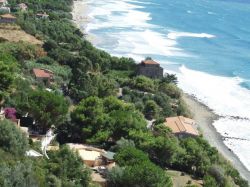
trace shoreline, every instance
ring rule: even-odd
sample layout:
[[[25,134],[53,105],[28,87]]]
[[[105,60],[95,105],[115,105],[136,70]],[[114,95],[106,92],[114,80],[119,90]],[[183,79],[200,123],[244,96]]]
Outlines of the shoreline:
[[[73,4],[72,11],[71,13],[73,18],[72,19],[73,22],[76,26],[78,28],[82,31],[88,41],[92,43],[96,43],[96,37],[94,35],[90,35],[83,31],[85,31],[87,27],[87,24],[91,22],[91,18],[87,15],[91,12],[90,11],[87,4],[86,5],[86,1],[82,0],[75,0]]]
[[[214,113],[214,112],[205,105],[197,100],[196,98],[190,95],[183,94],[183,99],[187,105],[193,115],[195,121],[197,122],[199,131],[202,132],[203,137],[208,141],[211,146],[215,147],[222,156],[227,160],[239,171],[240,175],[244,178],[250,183],[250,173],[235,153],[234,153],[224,144],[223,139],[223,135],[219,134],[212,123],[220,117]],[[84,32],[87,27],[87,23],[91,22],[91,18],[88,16],[89,12],[88,6],[84,0],[75,0],[73,6],[72,11],[73,21],[76,26],[82,31],[88,41],[92,43],[96,43],[97,38]]]
[[[195,121],[197,122],[198,129],[202,134],[204,138],[208,141],[211,146],[216,147],[216,148],[223,157],[227,160],[239,171],[240,175],[244,178],[249,182],[250,182],[250,173],[235,153],[234,153],[224,144],[223,140],[223,136],[217,132],[214,126],[212,125],[215,120],[219,119],[219,116],[217,115],[210,109],[205,105],[196,100],[194,97],[186,94],[183,94],[183,99],[187,105],[191,112]]]
[[[72,10],[71,15],[72,13],[72,19],[75,24],[76,24],[77,28],[81,29],[85,29],[88,22],[90,22],[90,20],[88,16],[88,7],[86,3],[82,0],[77,0],[73,2]]]

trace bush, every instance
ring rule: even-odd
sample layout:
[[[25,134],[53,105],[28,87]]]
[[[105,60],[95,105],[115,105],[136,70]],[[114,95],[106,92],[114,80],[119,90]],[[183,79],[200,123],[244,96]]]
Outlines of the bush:
[[[38,61],[35,62],[42,64],[51,65],[56,63],[57,62],[53,59],[47,56],[43,57],[42,57],[36,60]]]
[[[14,123],[8,120],[3,120],[5,121],[0,121],[0,148],[1,148],[7,152],[20,156],[24,156],[25,153],[28,148],[28,140],[22,132],[17,127]]]

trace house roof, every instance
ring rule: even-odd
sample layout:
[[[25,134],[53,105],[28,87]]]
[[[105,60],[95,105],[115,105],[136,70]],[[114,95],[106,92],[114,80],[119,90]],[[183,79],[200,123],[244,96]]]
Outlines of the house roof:
[[[34,67],[33,72],[37,78],[51,78],[52,75],[53,77],[53,72],[49,71],[50,70],[42,69],[35,68]]]
[[[83,160],[90,161],[94,161],[100,157],[101,155],[101,153],[97,151],[92,150],[80,149],[79,148],[78,152],[80,156]]]
[[[114,158],[115,153],[113,152],[108,151],[108,152],[102,154],[102,156],[108,159],[109,160],[113,160]]]
[[[176,117],[172,117],[166,118],[166,126],[170,128],[171,129],[173,133],[185,133],[193,135],[198,136],[199,134],[195,127],[194,128],[195,121],[189,118],[186,118],[182,116],[178,116]]]
[[[157,64],[158,66],[159,63],[153,60],[145,60],[141,62],[144,64],[148,64],[152,65],[155,64],[156,65]]]
[[[66,145],[68,145],[70,149],[77,151],[82,159],[82,160],[91,161],[89,160],[93,161],[97,159],[99,157],[104,153],[106,152],[102,149],[100,149],[90,146],[81,144],[77,144],[69,143]]]
[[[15,19],[16,19],[16,17],[10,14],[4,14],[0,16],[2,18]]]

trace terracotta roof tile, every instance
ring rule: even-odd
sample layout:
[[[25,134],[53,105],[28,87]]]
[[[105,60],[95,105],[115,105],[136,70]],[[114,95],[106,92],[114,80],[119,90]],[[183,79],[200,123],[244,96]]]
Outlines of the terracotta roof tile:
[[[183,117],[184,116],[179,116],[175,117],[172,117],[166,118],[166,126],[170,128],[171,129],[173,133],[184,133],[191,134],[197,136],[199,135],[198,131],[193,126],[195,123],[195,121],[191,119]]]
[[[159,63],[153,60],[145,60],[141,62],[144,64],[152,64],[150,65],[154,64],[157,64],[158,66]]]
[[[37,78],[50,78],[54,75],[53,74],[51,71],[43,69],[39,69],[35,68],[34,67],[33,72]]]

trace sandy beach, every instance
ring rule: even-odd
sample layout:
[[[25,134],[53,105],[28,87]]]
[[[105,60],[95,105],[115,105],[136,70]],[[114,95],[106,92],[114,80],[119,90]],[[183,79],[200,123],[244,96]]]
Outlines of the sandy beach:
[[[77,0],[79,1],[74,1],[74,3],[72,13],[74,23],[78,26],[77,27],[83,30],[85,29],[88,22],[90,21],[87,15],[89,14],[86,2],[85,2],[81,0]]]
[[[92,43],[94,43],[96,44],[99,39],[100,41],[100,38],[99,37],[97,41],[97,38],[93,35],[94,34],[90,35],[87,34],[83,31],[86,30],[87,25],[91,20],[91,19],[88,15],[90,11],[89,12],[88,6],[86,2],[87,1],[81,0],[76,0],[78,1],[74,1],[73,9],[72,11],[73,21],[78,28],[85,34],[85,38]]]
[[[208,107],[197,101],[191,96],[184,94],[183,98],[186,103],[191,111],[200,131],[203,135],[206,140],[213,146],[217,148],[220,153],[227,159],[231,162],[234,167],[239,171],[242,176],[250,182],[250,173],[234,153],[230,150],[228,148],[223,142],[223,138],[216,130],[213,125],[212,126],[214,120],[218,119],[219,116],[218,116],[211,111]]]

